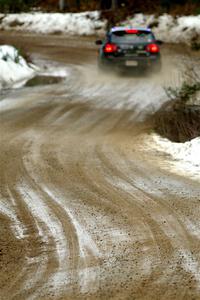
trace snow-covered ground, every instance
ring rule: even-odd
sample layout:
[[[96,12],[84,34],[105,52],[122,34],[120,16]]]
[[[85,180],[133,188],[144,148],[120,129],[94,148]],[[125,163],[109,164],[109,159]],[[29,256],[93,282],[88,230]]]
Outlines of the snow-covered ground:
[[[100,12],[96,11],[91,12],[77,13],[44,13],[38,12],[30,13],[12,14],[0,15],[0,29],[7,30],[13,30],[26,31],[46,34],[55,33],[60,33],[76,35],[85,35],[104,34],[106,29],[106,21],[100,19]],[[200,15],[194,16],[189,16],[173,17],[167,14],[162,15],[158,17],[152,15],[136,14],[125,21],[121,23],[125,25],[144,27],[151,27],[159,38],[166,42],[178,43],[181,42],[189,43],[194,39],[200,42]]]
[[[22,86],[26,81],[34,76],[35,72],[34,66],[27,63],[24,58],[20,55],[19,54],[18,50],[11,46],[5,45],[1,46],[0,47],[0,89],[5,88],[15,87],[16,88]]]
[[[170,159],[170,168],[174,170],[176,173],[191,177],[195,179],[200,180],[200,137],[194,139],[190,141],[183,143],[178,143],[172,142],[165,138],[163,138],[158,135],[154,133],[149,136],[146,140],[148,144],[159,152],[163,152],[169,155],[172,159]]]
[[[44,61],[37,57],[33,57],[35,64],[29,63],[20,55],[17,49],[9,45],[2,45],[0,48],[0,90],[4,89],[13,88],[19,88],[23,86],[30,79],[37,75],[42,76],[49,76],[62,78],[66,78],[70,72],[70,68],[51,61]]]
[[[185,43],[190,44],[194,38],[196,42],[200,42],[200,15],[194,16],[188,16],[174,17],[170,15],[166,14],[157,17],[153,15],[136,14],[135,16],[128,19],[121,24],[140,27],[150,27],[155,33],[158,38],[166,42],[173,43]]]
[[[41,12],[33,13],[26,13],[16,14],[0,15],[0,29],[7,30],[16,30],[27,31],[31,32],[52,34],[53,33],[63,33],[81,35],[92,35],[98,32],[104,32],[106,24],[105,21],[100,20],[100,14],[97,10],[93,12],[75,13],[39,13]]]

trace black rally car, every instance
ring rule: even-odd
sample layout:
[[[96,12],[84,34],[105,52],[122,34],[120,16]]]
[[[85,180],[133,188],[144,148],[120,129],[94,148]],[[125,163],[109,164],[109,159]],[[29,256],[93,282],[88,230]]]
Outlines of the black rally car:
[[[156,39],[151,29],[142,28],[122,27],[114,27],[108,32],[104,41],[98,40],[96,42],[97,45],[100,45],[98,61],[99,61],[99,66],[103,68],[106,67],[110,68],[131,69],[129,68],[143,70],[152,69],[156,71],[160,71],[161,67],[161,63],[160,46],[163,42],[156,40]]]

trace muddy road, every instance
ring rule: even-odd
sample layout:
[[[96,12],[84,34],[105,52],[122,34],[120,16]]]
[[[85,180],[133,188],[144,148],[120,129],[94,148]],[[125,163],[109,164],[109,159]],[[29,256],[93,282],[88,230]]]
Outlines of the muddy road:
[[[68,39],[61,36],[40,36],[11,33],[1,33],[1,43],[13,43],[26,48],[38,61],[59,61],[69,74],[63,82],[55,85],[28,87],[9,92],[1,97],[0,106],[0,284],[0,300],[45,299],[92,299],[151,299],[155,300],[200,299],[200,229],[199,210],[200,192],[199,183],[175,174],[166,168],[168,157],[149,148],[145,142],[145,136],[151,131],[152,125],[149,115],[166,100],[163,90],[164,79],[173,77],[166,71],[162,76],[147,78],[133,77],[123,78],[108,74],[100,74],[96,68],[96,51],[90,38]],[[170,62],[174,56],[174,49],[165,47],[164,51]]]

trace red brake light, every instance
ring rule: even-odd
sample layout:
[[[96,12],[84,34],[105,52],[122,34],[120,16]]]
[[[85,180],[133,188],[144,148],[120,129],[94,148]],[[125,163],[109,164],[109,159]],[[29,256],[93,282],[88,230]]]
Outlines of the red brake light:
[[[111,43],[107,43],[104,48],[104,53],[113,53],[117,51],[117,47],[118,48],[116,44]]]
[[[127,28],[126,33],[131,34],[137,34],[139,31],[135,29],[128,29]]]
[[[160,49],[158,45],[156,44],[149,44],[148,46],[147,44],[146,50],[151,53],[159,53],[160,51]]]

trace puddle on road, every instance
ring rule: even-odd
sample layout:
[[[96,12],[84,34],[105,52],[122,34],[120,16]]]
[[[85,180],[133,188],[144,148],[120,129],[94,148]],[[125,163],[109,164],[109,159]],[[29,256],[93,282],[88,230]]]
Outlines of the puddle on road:
[[[25,86],[27,87],[31,87],[44,85],[48,85],[57,84],[63,81],[63,77],[55,76],[48,76],[38,75],[33,78],[27,81],[27,82]]]

